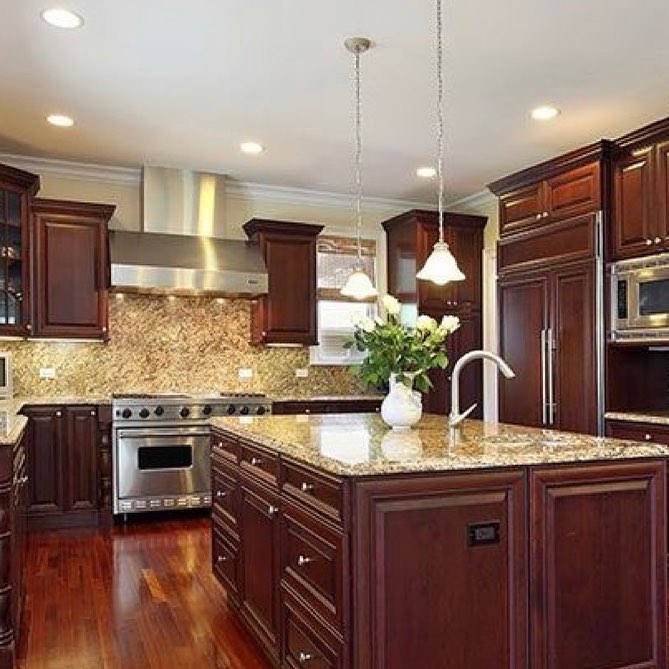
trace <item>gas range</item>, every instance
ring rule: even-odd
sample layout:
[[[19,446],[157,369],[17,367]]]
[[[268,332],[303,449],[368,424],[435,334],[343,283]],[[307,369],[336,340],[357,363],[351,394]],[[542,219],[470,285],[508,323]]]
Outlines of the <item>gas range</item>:
[[[263,394],[245,393],[201,393],[186,394],[168,393],[131,393],[114,395],[112,399],[113,420],[115,424],[142,423],[164,423],[201,422],[215,416],[252,415],[263,415],[271,412],[271,404]]]

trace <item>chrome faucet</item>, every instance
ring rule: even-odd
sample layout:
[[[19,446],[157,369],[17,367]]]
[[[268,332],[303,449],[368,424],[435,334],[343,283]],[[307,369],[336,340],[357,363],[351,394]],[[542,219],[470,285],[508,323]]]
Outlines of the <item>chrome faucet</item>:
[[[449,416],[449,426],[452,428],[459,426],[471,413],[478,405],[475,403],[462,413],[460,413],[459,396],[459,378],[462,368],[471,361],[477,359],[486,359],[495,363],[506,378],[514,378],[515,374],[506,362],[499,356],[491,352],[483,350],[475,350],[467,353],[458,359],[453,369],[451,387],[451,410]]]

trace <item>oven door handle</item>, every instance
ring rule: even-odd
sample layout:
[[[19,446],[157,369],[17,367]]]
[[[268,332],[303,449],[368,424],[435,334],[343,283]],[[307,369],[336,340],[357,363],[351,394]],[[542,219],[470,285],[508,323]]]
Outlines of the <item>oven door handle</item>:
[[[210,438],[210,432],[206,431],[168,430],[164,431],[141,429],[133,430],[118,430],[117,435],[119,439],[138,439],[161,438],[194,438],[201,437]]]

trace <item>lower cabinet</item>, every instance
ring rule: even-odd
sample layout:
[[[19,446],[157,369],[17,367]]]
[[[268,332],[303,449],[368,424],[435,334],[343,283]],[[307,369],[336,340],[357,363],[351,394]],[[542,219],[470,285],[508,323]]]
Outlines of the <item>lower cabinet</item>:
[[[36,527],[58,527],[97,524],[102,499],[100,466],[102,457],[109,449],[109,444],[102,444],[98,407],[91,405],[72,406],[29,406],[22,410],[29,420],[26,436],[26,452],[28,475],[28,507],[29,525]]]
[[[379,412],[383,397],[362,398],[355,399],[337,398],[323,399],[289,400],[280,400],[272,403],[272,413],[276,415],[311,414],[369,413]]]

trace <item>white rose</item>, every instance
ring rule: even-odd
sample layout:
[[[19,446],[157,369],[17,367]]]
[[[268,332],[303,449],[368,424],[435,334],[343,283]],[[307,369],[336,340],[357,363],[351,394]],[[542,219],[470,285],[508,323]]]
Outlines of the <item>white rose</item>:
[[[350,323],[354,326],[359,326],[360,323],[363,317],[358,311],[352,311],[350,312],[349,313],[349,319]]]
[[[416,328],[419,330],[423,330],[433,332],[437,329],[437,324],[436,320],[429,316],[425,315],[419,315],[416,321]]]
[[[359,320],[358,327],[370,334],[375,328],[375,322],[370,318],[366,316]]]
[[[439,326],[445,333],[450,334],[456,331],[460,326],[460,321],[459,317],[450,315],[444,315]]]
[[[393,315],[398,315],[400,312],[400,302],[396,298],[391,295],[387,294],[382,299],[382,303],[384,307],[388,314]]]

